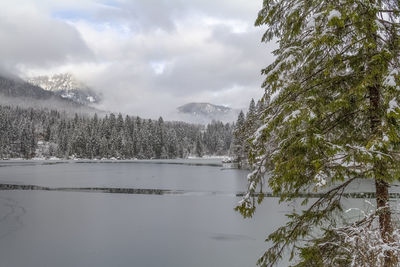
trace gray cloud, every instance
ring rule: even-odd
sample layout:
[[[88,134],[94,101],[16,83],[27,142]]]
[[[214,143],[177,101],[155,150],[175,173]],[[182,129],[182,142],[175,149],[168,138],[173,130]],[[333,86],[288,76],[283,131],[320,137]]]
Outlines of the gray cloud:
[[[23,65],[26,67],[41,67],[45,66],[50,67],[59,64],[63,64],[69,62],[77,62],[85,60],[90,60],[92,56],[91,52],[82,39],[78,31],[73,27],[65,22],[53,19],[43,16],[34,9],[13,7],[0,11],[0,57],[2,60],[3,67],[13,68],[19,65]]]
[[[258,98],[262,95],[260,70],[272,61],[271,51],[274,47],[262,45],[260,41],[263,30],[254,28],[253,23],[263,1],[233,0],[196,0],[188,1],[180,0],[160,1],[156,0],[130,1],[62,0],[58,1],[38,0],[34,4],[27,0],[15,0],[25,2],[30,2],[31,6],[25,21],[13,14],[6,16],[0,12],[0,39],[9,38],[10,42],[1,46],[0,54],[9,64],[28,74],[37,73],[43,74],[67,71],[75,74],[90,85],[104,94],[105,100],[101,108],[146,116],[156,117],[162,114],[171,114],[177,106],[194,101],[228,105],[239,108],[245,108],[252,97]],[[18,13],[23,11],[14,8],[8,7]]]
[[[255,0],[251,1],[245,0],[189,0],[191,1],[183,0],[145,0],[115,0],[113,1],[95,1],[96,5],[85,5],[85,11],[90,14],[91,19],[101,22],[107,21],[112,22],[112,21],[127,22],[130,27],[134,30],[145,30],[147,31],[152,29],[175,30],[176,21],[185,18],[197,19],[195,15],[199,15],[218,18],[225,20],[233,19],[246,21],[251,24],[255,21],[258,11],[262,6],[262,0]],[[71,4],[70,8],[74,7]]]
[[[198,51],[190,52],[180,57],[171,67],[171,71],[157,79],[159,86],[169,86],[174,93],[183,94],[182,89],[185,90],[184,94],[190,94],[192,90],[193,92],[205,90],[214,91],[225,90],[237,86],[250,86],[259,87],[261,81],[260,70],[268,59],[265,52],[265,47],[262,47],[258,41],[259,36],[259,32],[255,31],[240,33],[233,33],[229,27],[225,26],[216,26],[211,29],[212,35],[206,39],[204,44]]]

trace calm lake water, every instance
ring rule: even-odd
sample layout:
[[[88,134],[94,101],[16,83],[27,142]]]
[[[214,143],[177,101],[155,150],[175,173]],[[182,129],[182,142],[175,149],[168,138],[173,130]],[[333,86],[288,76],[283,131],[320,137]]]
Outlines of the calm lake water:
[[[114,162],[102,163],[5,161],[0,163],[0,183],[74,188],[99,187],[149,189],[149,194],[116,194],[96,192],[32,191],[0,191],[0,266],[9,267],[30,266],[34,267],[111,266],[168,266],[172,267],[187,266],[216,266],[242,267],[255,266],[255,262],[265,249],[267,245],[264,240],[267,234],[285,222],[285,213],[292,208],[278,205],[276,197],[267,199],[252,219],[243,219],[240,214],[233,210],[240,199],[235,193],[245,191],[247,171],[223,168],[216,160],[187,160],[185,161],[158,161]],[[150,189],[166,190],[172,193],[159,195],[153,194]]]
[[[292,210],[295,204],[289,205],[278,204],[278,198],[266,198],[252,219],[243,219],[239,213],[233,210],[240,199],[236,194],[245,191],[247,171],[226,168],[217,160],[168,160],[162,161],[103,162],[51,161],[0,161],[0,184],[31,185],[61,189],[61,191],[29,190],[0,191],[0,267],[104,267],[108,266],[151,267],[214,267],[245,267],[254,266],[258,258],[270,244],[264,242],[266,236],[286,221],[285,214]],[[373,182],[360,181],[352,185],[351,191],[374,192]],[[89,188],[129,188],[133,194],[91,192]],[[359,207],[367,204],[360,199],[344,199],[346,207]],[[279,266],[288,266],[287,262],[282,262]]]

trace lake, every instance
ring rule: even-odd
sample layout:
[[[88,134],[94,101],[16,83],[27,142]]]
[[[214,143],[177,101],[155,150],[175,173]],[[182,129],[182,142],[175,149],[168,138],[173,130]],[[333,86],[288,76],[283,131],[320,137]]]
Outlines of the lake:
[[[151,267],[155,266],[174,267],[214,267],[252,267],[269,245],[264,242],[267,235],[286,222],[285,214],[295,208],[296,204],[280,204],[277,198],[267,197],[251,219],[244,219],[233,209],[241,199],[237,196],[245,192],[247,171],[224,167],[220,160],[211,159],[191,160],[104,161],[0,161],[0,184],[8,184],[25,190],[0,190],[0,267],[11,267],[95,267],[118,266]],[[349,187],[349,192],[374,192],[373,181],[361,180]],[[347,207],[369,207],[362,199],[343,199]],[[391,192],[399,192],[399,186],[391,188]],[[279,266],[287,266],[287,262],[282,262]]]
[[[240,199],[236,194],[245,191],[247,171],[225,168],[216,160],[177,160],[175,161],[112,161],[108,162],[46,161],[4,161],[0,163],[0,184],[34,185],[55,188],[126,188],[135,189],[133,194],[115,194],[100,192],[66,190],[62,191],[32,191],[26,190],[0,191],[0,266],[14,267],[75,266],[168,266],[172,267],[185,266],[235,266],[240,267],[255,266],[255,262],[265,249],[267,245],[264,240],[267,234],[285,222],[285,214],[291,207],[279,206],[276,198],[268,198],[251,219],[243,219],[239,213],[233,210]]]

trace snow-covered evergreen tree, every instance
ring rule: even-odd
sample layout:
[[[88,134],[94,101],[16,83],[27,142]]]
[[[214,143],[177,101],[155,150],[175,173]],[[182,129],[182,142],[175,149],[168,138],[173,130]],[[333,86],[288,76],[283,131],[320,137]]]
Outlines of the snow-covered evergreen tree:
[[[22,158],[26,158],[28,159],[33,157],[35,152],[36,144],[36,140],[34,130],[34,128],[33,123],[25,120],[21,123],[21,130],[19,139],[20,149],[20,155]]]
[[[376,215],[371,223],[377,225],[381,253],[375,259],[374,266],[397,266],[400,242],[398,229],[394,229],[388,191],[390,184],[399,179],[400,111],[398,103],[400,99],[399,60],[400,43],[399,34],[399,1],[387,0],[346,0],[340,1],[264,0],[256,24],[268,26],[262,41],[278,40],[279,47],[274,53],[277,60],[261,72],[267,76],[263,85],[266,99],[271,99],[264,112],[263,125],[253,134],[250,160],[255,171],[249,175],[249,193],[238,208],[246,217],[254,213],[255,205],[251,197],[267,176],[270,188],[285,202],[301,196],[305,198],[304,205],[312,199],[302,193],[318,191],[323,195],[302,212],[295,212],[289,216],[289,222],[267,238],[273,244],[259,260],[259,266],[275,265],[287,248],[295,255],[300,255],[300,266],[356,266],[352,260],[355,252],[342,236],[356,235],[350,240],[357,240],[364,232],[352,232],[351,227],[334,216],[343,209],[342,196],[347,187],[357,179],[372,179],[376,186]],[[317,232],[321,233],[320,238],[312,237]]]
[[[77,114],[72,117],[58,112],[39,109],[26,109],[4,106],[0,106],[0,158],[15,158],[19,157],[30,158],[35,156],[37,143],[40,142],[36,156],[43,157],[56,156],[62,158],[76,157],[81,158],[114,158],[125,159],[140,158],[144,159],[157,158],[181,158],[190,156],[195,154],[194,145],[197,139],[202,133],[204,126],[178,122],[166,122],[160,117],[159,121],[143,120],[138,117],[126,116],[124,120],[120,113],[117,117],[113,114],[107,115],[101,118],[96,115],[92,117]],[[215,122],[208,127],[209,142],[214,141],[211,145],[207,147],[207,151],[210,155],[221,154],[227,154],[232,138],[232,125]],[[206,151],[203,139],[200,139],[202,150],[202,155]]]
[[[164,154],[163,156],[165,157],[165,153],[161,153],[166,151],[165,146],[166,131],[163,118],[161,117],[160,117],[155,127],[154,140],[154,147],[155,157],[157,158],[161,158],[161,154]]]
[[[195,149],[195,153],[197,157],[203,157],[204,153],[204,149],[201,138],[201,135],[198,135],[196,139]]]
[[[240,111],[238,118],[236,122],[234,132],[234,136],[231,150],[234,158],[238,163],[240,168],[242,165],[242,160],[247,159],[247,155],[245,153],[245,142],[246,142],[244,134],[245,117],[243,111]]]

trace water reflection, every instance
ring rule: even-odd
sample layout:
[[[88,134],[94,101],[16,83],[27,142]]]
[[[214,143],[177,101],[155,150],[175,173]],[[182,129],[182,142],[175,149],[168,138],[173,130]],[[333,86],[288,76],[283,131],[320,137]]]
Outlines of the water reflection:
[[[0,197],[0,215],[2,216],[0,219],[0,240],[23,227],[23,222],[21,218],[25,215],[26,211],[24,207],[20,205],[17,201],[11,198]]]

